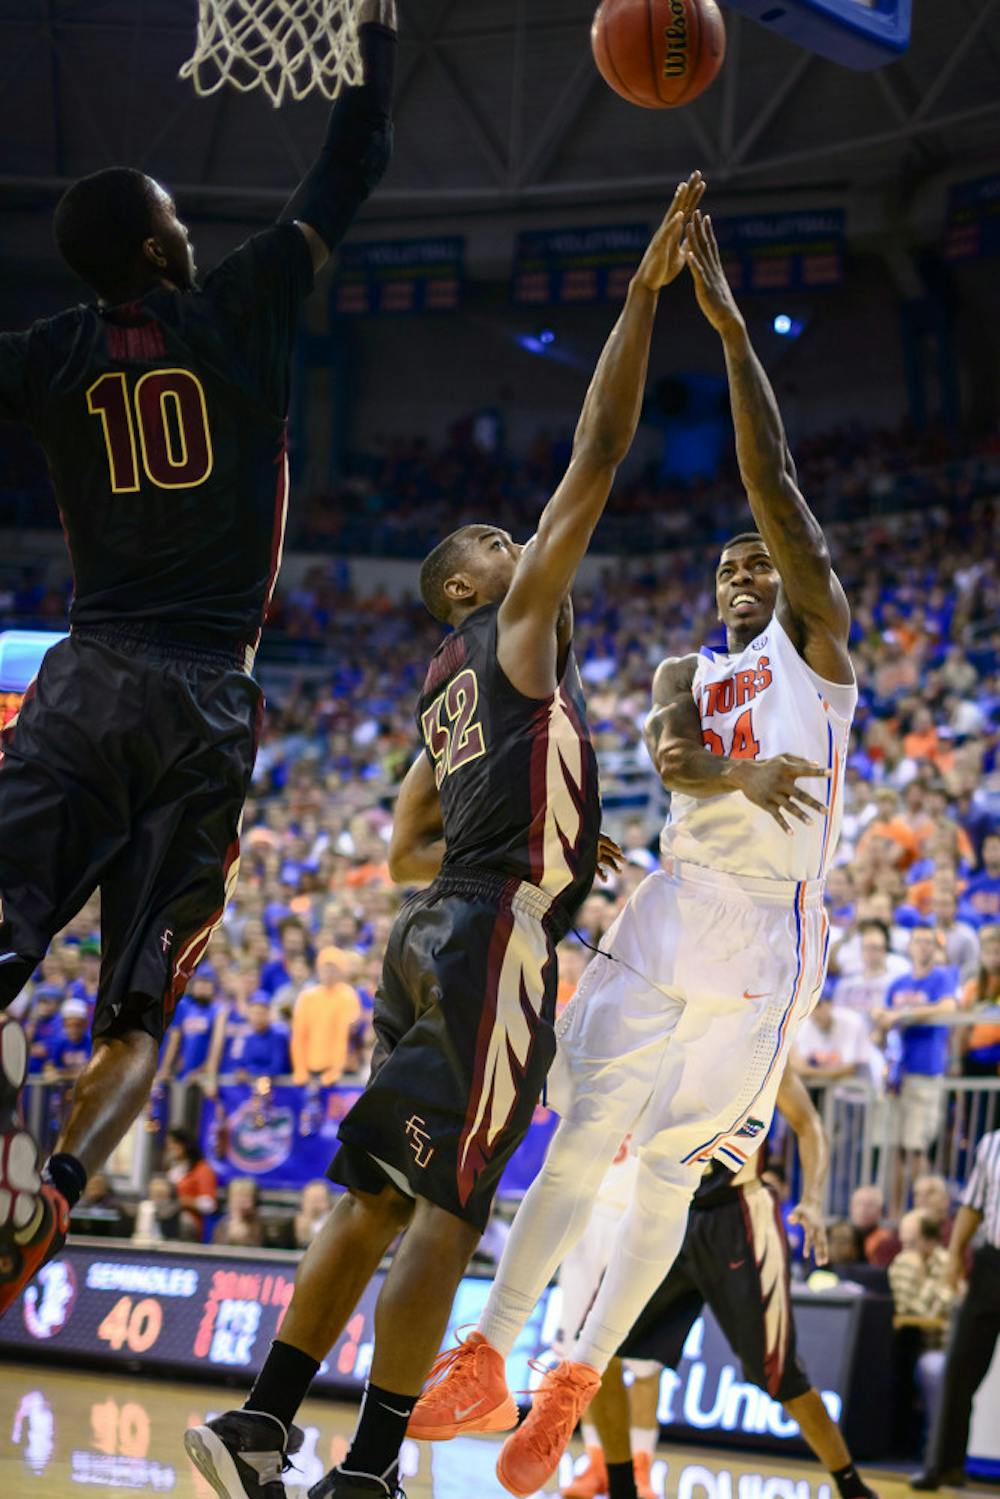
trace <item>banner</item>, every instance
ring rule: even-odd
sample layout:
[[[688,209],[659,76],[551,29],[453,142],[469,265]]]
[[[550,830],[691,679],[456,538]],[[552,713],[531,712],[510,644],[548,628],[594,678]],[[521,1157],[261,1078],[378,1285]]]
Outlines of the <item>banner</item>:
[[[0,1353],[15,1360],[27,1350],[63,1368],[82,1362],[131,1367],[140,1359],[144,1372],[217,1380],[237,1374],[247,1381],[262,1364],[292,1296],[297,1254],[134,1247],[111,1241],[68,1244],[37,1276],[0,1323]],[[803,1451],[797,1427],[773,1398],[745,1381],[712,1314],[706,1310],[692,1325],[675,1370],[664,1370],[657,1414],[667,1438],[790,1452]],[[861,1457],[884,1453],[888,1424],[881,1421],[881,1446],[864,1441],[852,1419],[867,1359],[881,1366],[891,1354],[891,1307],[887,1311],[877,1348],[859,1336],[863,1298],[839,1289],[818,1296],[798,1287],[792,1290],[801,1356],[834,1421],[843,1414],[848,1437]],[[317,1376],[316,1392],[358,1398],[370,1370],[374,1346],[374,1309],[384,1276],[378,1271]],[[561,1293],[555,1285],[545,1290],[518,1338],[506,1369],[512,1390],[535,1388],[542,1374],[528,1360],[555,1361],[551,1349],[560,1327]],[[478,1323],[492,1279],[466,1275],[455,1298],[444,1344],[454,1341],[460,1329]]]
[[[519,234],[516,244],[512,296],[516,303],[540,305],[593,303],[624,298],[629,281],[640,261],[649,241],[650,229],[645,223],[564,230],[530,231]]]
[[[949,197],[948,222],[945,243],[945,258],[953,262],[1000,255],[1000,173],[951,187]]]
[[[335,1086],[312,1091],[292,1084],[278,1084],[263,1098],[248,1085],[220,1085],[217,1099],[203,1101],[199,1144],[223,1186],[234,1177],[253,1176],[265,1190],[294,1190],[325,1174],[338,1147],[337,1128],[362,1091],[359,1087]],[[540,1167],[557,1119],[551,1110],[539,1106],[525,1140],[511,1159],[500,1183],[501,1196],[522,1197]]]
[[[339,249],[333,291],[333,311],[341,315],[405,313],[456,310],[462,303],[465,272],[465,237],[454,237],[346,244]]]
[[[843,210],[833,209],[712,219],[727,276],[735,292],[806,290],[839,285],[844,279],[846,220]]]

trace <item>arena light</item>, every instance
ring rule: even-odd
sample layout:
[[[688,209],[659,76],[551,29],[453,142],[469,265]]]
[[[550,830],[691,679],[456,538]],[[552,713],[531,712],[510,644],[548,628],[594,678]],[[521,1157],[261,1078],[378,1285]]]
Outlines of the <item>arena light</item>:
[[[786,313],[778,313],[773,320],[773,331],[780,337],[796,340],[801,334],[804,326],[801,320],[795,319]]]

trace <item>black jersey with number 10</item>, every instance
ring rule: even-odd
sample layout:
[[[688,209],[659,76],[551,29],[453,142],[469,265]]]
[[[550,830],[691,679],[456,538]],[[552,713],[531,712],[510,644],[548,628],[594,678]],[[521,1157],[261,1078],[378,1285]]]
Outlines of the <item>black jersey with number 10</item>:
[[[0,419],[26,421],[45,450],[68,543],[74,575],[73,625],[153,625],[212,647],[255,646],[279,563],[288,492],[285,431],[289,389],[289,363],[299,307],[314,283],[309,249],[301,230],[287,222],[254,237],[223,261],[198,290],[184,293],[163,285],[120,307],[81,306],[34,325],[27,333],[0,334]]]
[[[601,811],[596,760],[591,744],[579,674],[571,650],[556,693],[541,699],[527,698],[512,686],[497,659],[498,605],[477,609],[442,644],[432,659],[419,702],[418,721],[428,757],[434,768],[442,807],[446,851],[441,874],[479,870],[533,883],[553,900],[558,924],[567,928],[594,881]]]

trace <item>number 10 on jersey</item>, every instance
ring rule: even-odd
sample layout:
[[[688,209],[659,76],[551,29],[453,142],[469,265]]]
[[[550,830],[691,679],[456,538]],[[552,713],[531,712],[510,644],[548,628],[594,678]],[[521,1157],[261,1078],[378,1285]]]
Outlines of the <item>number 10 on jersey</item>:
[[[140,488],[140,462],[147,479],[159,489],[196,488],[210,476],[214,462],[204,389],[196,376],[186,369],[161,369],[142,374],[130,392],[128,377],[122,372],[108,372],[91,385],[86,394],[88,413],[101,419],[107,453],[112,493],[138,492]]]

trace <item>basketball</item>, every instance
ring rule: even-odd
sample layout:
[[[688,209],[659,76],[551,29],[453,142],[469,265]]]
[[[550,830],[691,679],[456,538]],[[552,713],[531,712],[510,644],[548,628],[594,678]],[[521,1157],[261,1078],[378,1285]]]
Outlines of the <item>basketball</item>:
[[[646,108],[675,108],[690,103],[714,81],[725,57],[725,25],[716,0],[604,0],[594,16],[591,37],[595,61],[606,82],[627,101]]]

